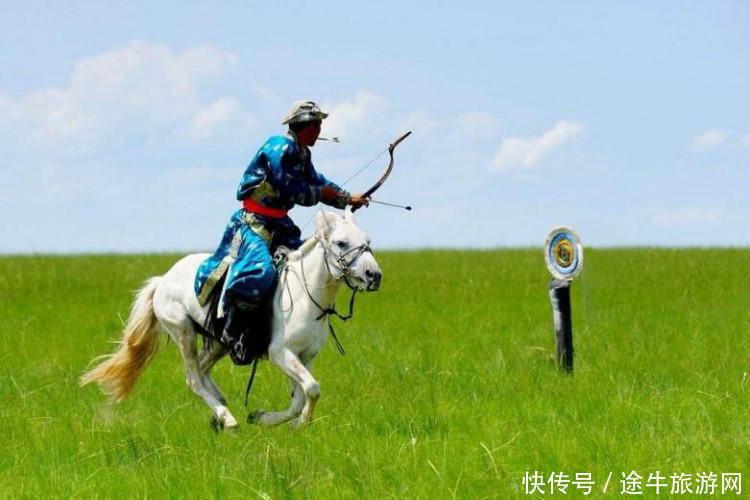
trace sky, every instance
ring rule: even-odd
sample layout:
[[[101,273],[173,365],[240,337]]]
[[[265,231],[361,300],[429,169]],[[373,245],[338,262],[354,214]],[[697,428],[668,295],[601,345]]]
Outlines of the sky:
[[[0,253],[188,252],[214,250],[231,215],[238,207],[235,190],[248,161],[268,137],[285,131],[280,122],[294,100],[313,99],[329,114],[321,135],[341,137],[342,143],[319,142],[312,150],[316,169],[340,184],[374,158],[407,129],[414,133],[396,149],[394,171],[374,199],[413,206],[412,212],[376,205],[356,212],[358,224],[371,235],[374,249],[541,247],[549,230],[561,224],[575,229],[586,246],[749,246],[750,237],[750,3],[742,1],[524,2],[137,2],[0,2]],[[384,154],[343,187],[353,192],[366,190],[388,166]],[[306,236],[312,232],[311,216],[317,208],[297,208],[290,213]]]

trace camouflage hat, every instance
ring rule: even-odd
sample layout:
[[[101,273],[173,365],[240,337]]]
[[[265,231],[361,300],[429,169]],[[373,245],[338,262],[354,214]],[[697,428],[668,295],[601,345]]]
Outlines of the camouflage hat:
[[[323,112],[315,102],[307,100],[302,100],[300,101],[296,101],[292,106],[290,111],[283,120],[281,124],[288,124],[321,120],[326,118],[328,114]]]

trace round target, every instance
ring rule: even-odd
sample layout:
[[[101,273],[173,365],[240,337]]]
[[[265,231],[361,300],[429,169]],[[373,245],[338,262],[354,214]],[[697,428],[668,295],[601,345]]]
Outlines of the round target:
[[[579,237],[572,229],[565,227],[557,227],[550,232],[546,240],[544,249],[547,268],[553,276],[559,279],[572,280],[579,274],[583,267],[583,249]]]

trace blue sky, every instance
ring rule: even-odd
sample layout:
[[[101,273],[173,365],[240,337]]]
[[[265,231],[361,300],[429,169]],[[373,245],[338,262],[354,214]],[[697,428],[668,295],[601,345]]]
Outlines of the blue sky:
[[[415,206],[411,213],[375,205],[358,213],[358,222],[372,236],[374,248],[539,246],[554,225],[574,226],[586,245],[750,245],[750,4],[746,2],[380,2],[203,3],[181,2],[65,2],[3,2],[0,39],[0,253],[57,252],[125,252],[213,250],[236,203],[235,188],[250,157],[269,135],[283,131],[279,122],[293,100],[311,97],[331,113],[322,134],[342,136],[342,144],[318,143],[312,153],[317,169],[342,182],[407,129],[414,134],[397,149],[394,173],[375,198]],[[355,192],[367,188],[384,171],[385,155],[344,187]],[[312,209],[297,208],[291,213],[301,227],[309,220]]]

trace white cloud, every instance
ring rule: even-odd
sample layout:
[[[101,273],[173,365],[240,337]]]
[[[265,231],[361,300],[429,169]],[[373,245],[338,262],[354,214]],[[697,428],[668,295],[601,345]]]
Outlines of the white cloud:
[[[492,169],[500,171],[506,171],[522,169],[529,169],[535,166],[553,150],[580,138],[584,127],[582,122],[558,121],[552,129],[537,137],[512,137],[503,140],[499,149],[495,155],[492,164]]]
[[[691,150],[699,152],[706,152],[715,150],[724,145],[727,139],[727,134],[721,130],[713,129],[703,132],[694,138],[690,145]]]
[[[222,98],[213,102],[196,112],[192,119],[190,132],[194,138],[201,139],[207,139],[212,137],[222,128],[242,120],[240,116],[240,110],[241,106],[238,100],[230,98]]]
[[[174,52],[166,45],[135,40],[120,48],[77,61],[68,85],[61,89],[48,89],[32,92],[15,100],[4,97],[0,100],[0,108],[16,111],[0,117],[3,125],[26,130],[24,142],[37,146],[47,146],[59,152],[76,152],[93,150],[105,144],[118,144],[128,134],[136,134],[153,142],[184,127],[197,127],[206,134],[207,128],[218,126],[222,118],[226,119],[235,103],[221,100],[206,105],[204,88],[227,73],[238,62],[235,55],[206,44],[180,52]]]
[[[330,114],[325,123],[325,135],[349,137],[360,132],[375,121],[387,111],[390,105],[388,100],[367,91],[357,91],[353,101],[324,105],[323,110]]]
[[[122,48],[106,52],[94,57],[82,59],[76,62],[69,90],[97,101],[109,101],[116,97],[118,104],[142,109],[163,102],[161,108],[176,101],[184,103],[193,99],[200,84],[208,80],[219,78],[238,60],[234,54],[220,50],[207,43],[175,54],[167,45],[134,40]]]

